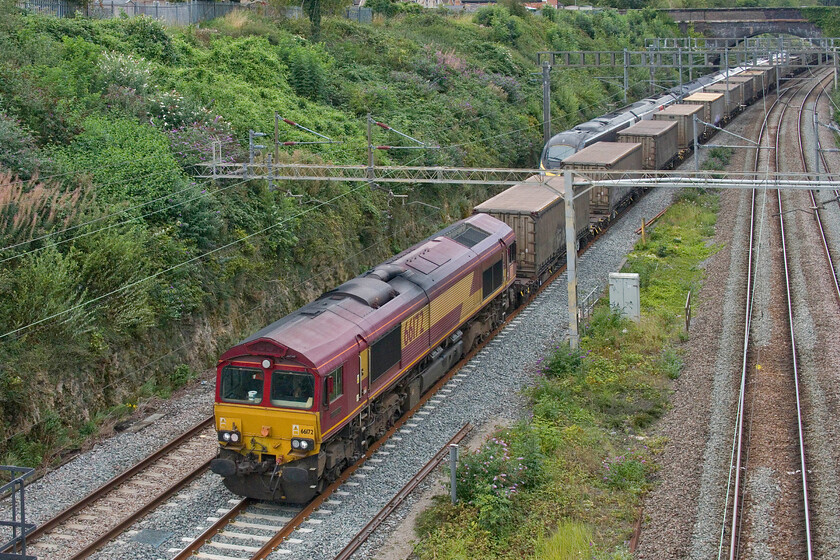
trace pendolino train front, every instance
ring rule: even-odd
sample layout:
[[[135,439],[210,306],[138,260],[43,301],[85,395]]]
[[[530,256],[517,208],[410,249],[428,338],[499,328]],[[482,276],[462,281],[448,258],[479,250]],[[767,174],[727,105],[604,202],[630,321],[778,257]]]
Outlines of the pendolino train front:
[[[224,353],[218,365],[215,412],[220,451],[210,468],[224,477],[224,484],[236,494],[273,501],[306,502],[316,495],[379,436],[481,338],[499,324],[512,304],[512,285],[516,275],[514,235],[510,227],[488,215],[478,214],[455,224],[265,328]]]

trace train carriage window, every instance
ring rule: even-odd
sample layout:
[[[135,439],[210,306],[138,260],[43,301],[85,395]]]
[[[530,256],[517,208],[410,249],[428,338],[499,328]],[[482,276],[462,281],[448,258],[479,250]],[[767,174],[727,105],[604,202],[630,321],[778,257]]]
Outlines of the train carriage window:
[[[483,272],[483,289],[482,298],[485,299],[488,297],[502,285],[503,277],[503,268],[502,261],[501,259]]]
[[[383,374],[400,361],[401,355],[401,324],[400,324],[371,345],[370,354],[370,382],[373,383]]]
[[[314,376],[308,373],[277,370],[271,373],[271,404],[280,407],[289,408],[308,409],[312,407],[314,396]]]
[[[343,366],[340,366],[324,378],[324,386],[325,404],[328,405],[343,394]],[[330,391],[330,383],[333,385]]]
[[[236,367],[228,365],[222,369],[220,383],[220,397],[223,402],[228,402],[250,404],[257,404],[261,402],[263,394],[264,375],[262,370],[257,368]]]

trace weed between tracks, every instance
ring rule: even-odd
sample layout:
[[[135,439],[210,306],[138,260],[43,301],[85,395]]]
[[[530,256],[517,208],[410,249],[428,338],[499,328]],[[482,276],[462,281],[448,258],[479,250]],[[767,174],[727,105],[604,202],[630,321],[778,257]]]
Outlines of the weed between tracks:
[[[718,249],[707,242],[713,234],[718,201],[717,194],[684,190],[677,202],[629,256],[625,271],[640,273],[642,316],[640,324],[622,318],[609,310],[608,302],[602,299],[586,329],[578,352],[562,344],[537,363],[537,382],[528,391],[532,409],[528,419],[492,435],[476,453],[462,455],[458,470],[458,506],[450,505],[447,496],[438,496],[434,506],[421,515],[416,528],[419,540],[414,550],[420,559],[529,558],[556,560],[577,558],[614,559],[632,558],[627,545],[645,493],[654,482],[657,454],[663,449],[664,439],[646,435],[656,420],[668,409],[669,381],[678,377],[682,365],[679,344],[685,340],[683,311],[687,291],[697,292],[703,277],[702,263]]]

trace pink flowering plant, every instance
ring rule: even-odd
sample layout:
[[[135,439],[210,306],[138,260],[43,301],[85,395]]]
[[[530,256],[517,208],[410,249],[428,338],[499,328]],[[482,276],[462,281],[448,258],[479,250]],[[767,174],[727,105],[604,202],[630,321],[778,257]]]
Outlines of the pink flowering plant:
[[[623,490],[629,490],[635,493],[639,493],[644,489],[648,470],[648,463],[642,451],[627,449],[624,454],[606,458],[602,461],[603,475],[603,481],[608,487]],[[644,450],[648,450],[645,445]]]
[[[485,529],[494,531],[507,524],[513,514],[513,508],[520,493],[534,487],[540,480],[543,457],[536,437],[525,423],[488,439],[477,452],[461,454],[457,470],[457,486],[456,491],[459,501],[478,508],[478,522]]]
[[[522,491],[533,486],[539,478],[542,457],[536,439],[530,436],[526,427],[522,425],[521,429],[509,431],[488,439],[480,449],[472,453],[464,453],[460,456],[457,471],[457,493],[459,500],[472,504],[482,495],[490,495],[510,499]]]

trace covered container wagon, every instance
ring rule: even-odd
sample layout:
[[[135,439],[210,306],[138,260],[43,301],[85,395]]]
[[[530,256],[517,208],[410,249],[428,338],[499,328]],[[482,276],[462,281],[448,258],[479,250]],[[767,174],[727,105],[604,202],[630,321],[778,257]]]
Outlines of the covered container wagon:
[[[729,84],[723,81],[717,83],[704,88],[704,92],[716,93],[720,93],[724,95],[725,113],[724,112],[725,119],[731,117],[739,110],[739,106],[743,104],[743,84],[734,82],[730,80]],[[728,103],[726,100],[726,95],[728,91]]]
[[[760,84],[759,88],[755,88],[755,76],[751,75],[745,75],[732,76],[729,79],[730,83],[740,83],[743,88],[741,92],[742,96],[742,104],[745,105],[749,104],[755,97],[757,92],[760,92]]]
[[[675,159],[679,151],[677,123],[672,121],[646,120],[638,123],[618,133],[617,138],[619,142],[630,143],[640,143],[642,147],[642,169],[663,169]]]
[[[755,66],[751,71],[762,71],[764,74],[764,78],[765,84],[768,90],[775,88],[777,76],[777,68],[772,65],[764,65],[760,66]]]
[[[672,105],[663,109],[663,110],[653,114],[653,121],[675,122],[677,125],[677,141],[678,149],[682,150],[690,148],[693,144],[693,122],[695,115],[699,121],[703,121],[704,117],[704,106],[699,104],[683,104],[679,105]],[[703,137],[706,131],[706,127],[702,122],[698,122],[697,129],[698,138]]]
[[[541,176],[535,175],[476,206],[473,212],[488,214],[510,226],[516,237],[517,278],[521,281],[541,281],[555,263],[566,252],[565,209],[565,185],[563,176]],[[575,222],[577,239],[584,237],[589,233],[589,197],[584,195],[575,198]]]
[[[772,75],[769,68],[761,68],[757,67],[753,69],[744,71],[741,75],[744,76],[749,76],[753,78],[753,84],[754,96],[757,97],[763,96],[763,94],[775,87],[775,81],[770,79]]]
[[[703,114],[703,121],[716,125],[725,117],[724,95],[720,93],[704,92],[699,92],[684,98],[681,103],[688,104],[702,105],[704,109]]]
[[[642,169],[642,145],[638,143],[608,142],[598,142],[568,157],[563,163],[563,168],[579,171],[583,174],[600,171],[629,171]],[[597,215],[608,216],[619,210],[630,198],[635,189],[629,186],[620,187],[593,187],[590,191],[590,213]]]

